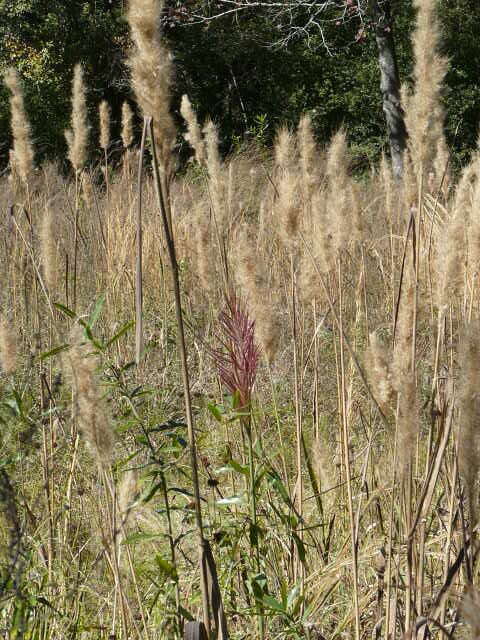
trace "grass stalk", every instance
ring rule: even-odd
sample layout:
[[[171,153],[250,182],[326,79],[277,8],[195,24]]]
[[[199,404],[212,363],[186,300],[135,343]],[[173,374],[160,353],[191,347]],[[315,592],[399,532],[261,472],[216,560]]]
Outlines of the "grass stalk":
[[[178,266],[174,241],[165,206],[165,196],[163,192],[156,150],[153,126],[153,120],[149,117],[146,123],[148,127],[151,141],[155,183],[158,205],[161,216],[170,264],[174,293],[178,348],[182,373],[184,395],[190,450],[190,456],[195,504],[195,514],[200,560],[200,577],[203,611],[203,619],[208,639],[211,635],[211,624],[206,562],[205,543],[201,507],[201,503],[197,453],[191,399],[189,375],[182,309]]]

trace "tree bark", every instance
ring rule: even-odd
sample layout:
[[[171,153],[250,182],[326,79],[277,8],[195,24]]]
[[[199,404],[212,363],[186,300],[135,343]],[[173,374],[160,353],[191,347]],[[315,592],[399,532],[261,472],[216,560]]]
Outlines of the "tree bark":
[[[383,110],[385,115],[389,139],[391,157],[393,173],[398,180],[403,174],[403,156],[407,142],[407,133],[401,101],[400,92],[400,81],[393,34],[393,27],[391,13],[391,0],[372,0],[372,9],[375,25],[375,31],[380,72],[380,85],[383,101]]]

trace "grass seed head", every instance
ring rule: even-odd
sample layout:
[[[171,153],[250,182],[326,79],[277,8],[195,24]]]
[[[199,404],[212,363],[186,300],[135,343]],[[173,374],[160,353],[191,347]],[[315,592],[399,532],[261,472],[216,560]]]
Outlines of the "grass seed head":
[[[164,169],[171,168],[171,155],[176,135],[176,128],[170,112],[171,88],[173,69],[173,63],[169,52],[162,42],[161,27],[161,16],[164,4],[163,0],[130,0],[128,14],[128,21],[135,46],[129,60],[132,82],[138,104],[144,116],[153,118],[155,136],[160,162]]]
[[[100,130],[100,147],[106,152],[110,144],[111,128],[111,109],[107,101],[103,100],[100,104],[99,108]]]
[[[44,279],[47,287],[51,294],[56,290],[59,270],[57,244],[57,227],[55,217],[55,208],[54,203],[49,202],[46,206],[43,215],[40,234],[40,245],[42,258]]]
[[[88,143],[90,127],[88,123],[88,116],[86,94],[86,88],[82,65],[76,64],[74,71],[74,75],[72,85],[72,109],[71,128],[65,132],[68,148],[68,156],[70,161],[76,172],[80,172],[85,167],[88,157]]]
[[[91,353],[91,348],[84,337],[84,329],[79,325],[75,325],[71,333],[71,346],[67,358],[67,372],[72,382],[74,390],[74,409],[79,428],[89,445],[96,459],[100,469],[106,469],[110,466],[113,457],[114,435],[107,416],[106,408],[99,389],[96,374],[98,363],[97,357]]]
[[[189,99],[187,95],[183,95],[182,98],[180,112],[187,125],[187,131],[185,138],[189,143],[195,152],[195,158],[198,164],[203,165],[205,164],[206,157],[205,142],[204,142],[200,126],[198,122],[196,114],[193,109]]]
[[[31,128],[25,111],[23,91],[19,74],[15,69],[9,68],[5,74],[4,81],[11,93],[10,101],[11,113],[11,123],[13,138],[13,158],[16,171],[24,183],[28,183],[34,172],[34,151]]]
[[[122,128],[121,135],[123,144],[126,149],[128,149],[132,146],[134,141],[133,118],[133,113],[132,109],[127,101],[125,101],[122,106]]]

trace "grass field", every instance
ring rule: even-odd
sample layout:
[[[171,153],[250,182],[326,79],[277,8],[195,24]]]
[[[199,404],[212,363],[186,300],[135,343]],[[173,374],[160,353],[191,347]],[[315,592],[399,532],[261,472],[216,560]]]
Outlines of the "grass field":
[[[132,83],[144,119],[142,144],[129,105],[123,105],[122,155],[110,153],[120,143],[110,139],[111,112],[106,102],[99,105],[100,137],[92,164],[82,68],[76,67],[72,90],[72,126],[67,135],[71,168],[68,175],[52,163],[38,168],[18,75],[10,70],[4,79],[11,92],[13,145],[9,175],[1,179],[0,258],[0,426],[0,629],[6,638],[45,640],[80,638],[179,638],[188,620],[203,620],[214,638],[290,638],[480,638],[480,594],[478,590],[478,474],[480,459],[480,294],[480,155],[477,151],[459,176],[450,176],[439,97],[446,64],[438,53],[438,30],[433,0],[420,0],[414,46],[416,54],[415,89],[404,96],[410,141],[402,180],[394,179],[387,159],[360,179],[351,176],[347,134],[340,130],[325,148],[315,142],[307,115],[294,131],[280,129],[273,152],[251,145],[225,159],[219,154],[217,125],[199,122],[186,96],[180,106],[193,156],[186,170],[177,170],[175,142],[179,133],[170,112],[169,91],[173,70],[157,27],[160,8],[154,0],[132,0],[128,16],[135,45],[130,60]]]

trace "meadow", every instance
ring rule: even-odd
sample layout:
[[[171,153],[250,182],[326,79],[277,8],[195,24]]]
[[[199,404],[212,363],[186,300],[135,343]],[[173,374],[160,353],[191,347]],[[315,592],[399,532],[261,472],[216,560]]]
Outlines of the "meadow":
[[[38,166],[18,74],[12,69],[3,78],[11,93],[13,146],[8,174],[0,179],[0,318],[0,630],[4,638],[37,640],[202,637],[202,622],[210,638],[332,640],[336,638],[480,638],[478,514],[480,339],[480,152],[455,176],[442,130],[441,89],[447,63],[438,52],[440,39],[434,0],[417,0],[414,89],[403,94],[409,138],[402,179],[395,179],[387,158],[360,177],[352,175],[347,132],[342,129],[323,147],[314,138],[308,114],[295,130],[279,129],[273,151],[251,143],[225,158],[220,154],[217,124],[199,122],[186,95],[179,109],[184,123],[179,132],[168,100],[174,69],[159,30],[159,2],[131,0],[128,17],[135,46],[130,53],[132,84],[144,123],[135,121],[131,105],[122,107],[122,153],[111,135],[111,107],[99,104],[100,140],[91,140],[82,67],[76,66],[72,86],[72,125],[68,132],[69,173],[53,163]],[[191,162],[181,168],[175,144],[181,134],[192,147]]]

